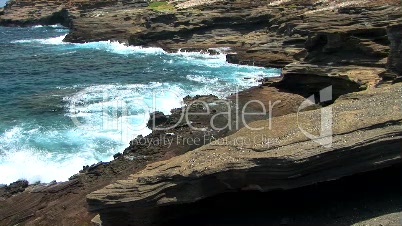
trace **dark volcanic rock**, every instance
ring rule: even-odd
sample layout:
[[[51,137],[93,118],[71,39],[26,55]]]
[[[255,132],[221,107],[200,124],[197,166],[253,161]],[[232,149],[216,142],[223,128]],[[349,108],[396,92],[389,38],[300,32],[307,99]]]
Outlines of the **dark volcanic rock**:
[[[132,159],[142,159],[147,160],[151,158],[168,158],[185,153],[206,144],[210,142],[210,137],[221,137],[227,135],[229,131],[226,129],[215,129],[211,128],[211,119],[213,118],[214,125],[219,128],[231,123],[226,117],[214,117],[218,112],[227,112],[229,107],[225,104],[219,103],[220,100],[215,96],[211,95],[196,95],[198,96],[184,98],[185,106],[171,110],[171,114],[167,116],[160,112],[153,113],[151,116],[155,115],[157,127],[153,128],[153,132],[145,137],[139,136],[130,142],[130,145],[124,151],[125,158]],[[147,125],[153,126],[153,119],[151,118]],[[205,110],[206,105],[209,105],[210,113]],[[189,112],[188,117],[185,117],[186,112]]]
[[[391,43],[390,45],[391,49],[390,54],[388,60],[388,68],[402,76],[402,24],[396,24],[398,25],[393,25],[389,27],[388,27],[387,31],[388,37]]]
[[[150,118],[148,122],[147,123],[147,127],[151,129],[152,129],[166,122],[169,119],[163,114],[165,113],[157,111],[150,114]]]
[[[28,181],[24,180],[19,180],[3,187],[0,187],[0,197],[6,198],[19,193],[23,192],[28,186]]]

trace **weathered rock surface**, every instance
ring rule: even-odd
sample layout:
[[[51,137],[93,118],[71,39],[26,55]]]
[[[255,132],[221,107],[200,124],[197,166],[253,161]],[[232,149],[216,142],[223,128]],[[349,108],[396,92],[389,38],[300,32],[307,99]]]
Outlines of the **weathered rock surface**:
[[[162,112],[157,111],[150,114],[150,118],[148,122],[147,123],[147,127],[151,129],[156,127],[166,122],[168,119],[164,113]]]
[[[157,222],[159,217],[170,217],[157,215],[157,208],[162,206],[193,202],[228,191],[250,190],[267,191],[278,189],[289,189],[338,178],[360,172],[368,171],[388,166],[402,161],[401,151],[402,129],[402,86],[398,84],[387,87],[371,89],[358,93],[342,95],[332,106],[316,110],[276,117],[269,121],[259,121],[249,124],[254,128],[265,128],[261,130],[252,130],[245,128],[226,138],[211,143],[200,148],[169,160],[150,164],[142,171],[90,194],[87,197],[90,211],[99,211],[103,225],[132,225]],[[301,130],[319,136],[322,127],[330,129],[328,118],[322,122],[321,117],[326,117],[323,112],[332,112],[332,143],[326,143],[331,136],[310,140]],[[323,147],[317,141],[323,142],[329,146]]]
[[[0,187],[0,199],[3,198],[7,198],[24,191],[28,186],[28,181],[24,180],[19,180],[7,186],[7,185]]]
[[[288,189],[384,167],[400,162],[401,148],[401,84],[389,85],[400,81],[401,69],[401,25],[402,12],[399,0],[375,1],[334,9],[312,0],[294,0],[278,6],[270,6],[264,1],[219,1],[190,8],[161,10],[150,7],[148,0],[75,0],[69,1],[11,0],[0,12],[0,26],[24,26],[61,23],[72,30],[65,41],[78,42],[117,40],[134,45],[159,46],[171,52],[183,48],[211,53],[216,53],[211,48],[226,47],[227,60],[233,63],[283,68],[282,78],[274,82],[268,79],[263,85],[240,93],[240,108],[250,100],[260,100],[266,106],[279,100],[270,114],[251,118],[248,122],[273,117],[271,130],[255,131],[243,129],[227,138],[188,153],[201,145],[174,145],[169,149],[166,144],[150,149],[133,141],[124,153],[115,155],[115,161],[86,167],[67,182],[45,185],[31,185],[20,193],[7,198],[0,206],[0,224],[11,225],[22,223],[29,225],[79,225],[88,224],[95,214],[86,211],[85,195],[92,192],[88,197],[89,209],[94,212],[100,212],[104,225],[142,224],[157,221],[165,216],[158,216],[158,207],[192,202],[227,191]],[[333,89],[332,100],[320,104],[333,108],[333,145],[328,149],[305,137],[298,126],[313,134],[318,135],[320,126],[320,110],[306,111],[297,116],[298,106],[309,96],[315,94],[318,101],[320,91],[331,84]],[[154,132],[149,138],[168,135],[172,138],[204,138],[204,131],[194,132],[184,124],[170,131]],[[230,133],[230,131],[211,131],[208,127],[208,140],[200,143],[207,143]],[[180,112],[176,108],[162,125],[172,125],[176,123]],[[191,118],[198,127],[205,126],[212,115]],[[269,127],[269,121],[258,121],[249,125],[255,127]],[[140,173],[133,174],[150,163],[171,158],[171,160],[152,164]],[[261,105],[249,105],[255,111],[261,111]],[[214,97],[207,97],[202,100],[217,101]],[[192,109],[196,111],[203,106],[194,105]],[[309,109],[315,109],[320,105],[313,105]],[[115,183],[116,179],[126,179]]]
[[[46,25],[50,25],[59,23],[65,26],[70,26],[70,15],[65,3],[57,1],[46,1],[42,2],[28,1],[9,1],[4,8],[0,18],[0,26],[19,26]]]
[[[391,45],[390,43],[391,49],[390,54],[388,60],[388,67],[392,70],[396,72],[401,76],[402,74],[402,25],[400,24],[396,24],[398,25],[393,25],[388,27],[387,32],[388,37],[391,43]]]

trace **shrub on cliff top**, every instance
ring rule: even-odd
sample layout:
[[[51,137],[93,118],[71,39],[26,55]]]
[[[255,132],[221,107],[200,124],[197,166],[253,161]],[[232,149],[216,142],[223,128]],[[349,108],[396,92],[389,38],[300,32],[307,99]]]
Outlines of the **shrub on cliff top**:
[[[171,11],[175,10],[175,7],[167,2],[166,1],[163,1],[159,2],[151,2],[148,7],[150,9],[160,11]]]

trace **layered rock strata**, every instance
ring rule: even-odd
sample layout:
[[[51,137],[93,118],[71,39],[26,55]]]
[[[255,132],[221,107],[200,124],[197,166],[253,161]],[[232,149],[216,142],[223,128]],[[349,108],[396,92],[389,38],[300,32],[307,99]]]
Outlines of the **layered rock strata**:
[[[89,210],[98,212],[104,225],[133,225],[157,222],[170,216],[158,216],[158,208],[169,205],[173,209],[175,204],[189,203],[229,191],[253,190],[264,191],[279,189],[289,189],[334,179],[360,172],[369,171],[402,162],[402,120],[401,103],[402,86],[398,84],[383,88],[372,89],[355,94],[343,95],[332,105],[325,108],[272,118],[272,120],[259,121],[249,124],[253,128],[264,128],[260,130],[252,130],[245,128],[228,137],[211,143],[195,150],[165,161],[150,164],[144,170],[88,195]],[[320,133],[328,136],[318,137]]]
[[[161,147],[150,150],[134,142],[111,163],[100,163],[83,169],[79,174],[72,176],[68,182],[45,185],[34,185],[15,190],[21,194],[4,193],[5,201],[0,207],[0,223],[5,225],[24,224],[88,224],[95,214],[87,212],[83,199],[88,192],[89,211],[99,213],[104,225],[142,224],[156,222],[169,216],[160,215],[160,208],[164,206],[174,209],[176,203],[189,203],[227,191],[289,189],[388,166],[400,162],[401,148],[401,88],[399,83],[401,74],[401,36],[402,12],[399,0],[377,1],[350,1],[346,7],[333,7],[322,1],[299,0],[287,1],[282,4],[269,4],[264,1],[200,1],[188,7],[181,0],[157,7],[145,0],[129,1],[125,0],[67,1],[11,0],[0,12],[0,26],[27,26],[41,24],[46,25],[60,23],[69,27],[71,31],[64,41],[81,42],[115,40],[134,45],[157,46],[169,51],[183,50],[216,53],[215,48],[222,47],[230,63],[283,68],[282,78],[273,80],[265,80],[261,86],[240,93],[240,108],[250,100],[260,99],[265,105],[280,100],[271,114],[253,118],[247,122],[264,119],[249,125],[271,129],[258,131],[243,129],[228,137],[205,146],[175,146],[171,149]],[[321,99],[320,91],[332,85],[332,98],[319,105],[328,107],[322,112],[317,103],[304,110],[317,109],[296,114],[305,98],[315,95],[317,102]],[[321,126],[327,127],[332,124],[332,147],[324,147],[308,137],[319,136]],[[187,138],[204,138],[203,133],[195,133],[184,126],[168,133],[175,137],[182,135]],[[226,131],[212,131],[211,135],[217,138],[230,134]],[[166,126],[176,121],[174,110],[172,115],[164,121]],[[149,163],[166,159],[170,160],[151,164],[139,173],[135,173]],[[333,123],[323,116],[332,110]],[[255,111],[260,111],[260,106],[250,106]],[[205,118],[198,118],[201,127]],[[161,135],[154,132],[150,137]],[[24,207],[19,203],[30,203]],[[214,97],[205,97],[213,101]],[[124,179],[115,183],[116,179]]]

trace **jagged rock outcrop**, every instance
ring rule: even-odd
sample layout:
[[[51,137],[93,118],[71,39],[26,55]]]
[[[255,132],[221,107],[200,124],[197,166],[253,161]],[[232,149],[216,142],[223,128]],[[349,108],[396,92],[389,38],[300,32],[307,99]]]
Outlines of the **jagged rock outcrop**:
[[[388,37],[391,43],[391,45],[390,43],[391,49],[390,54],[388,60],[388,67],[393,71],[397,73],[401,76],[402,76],[402,24],[398,24],[388,27],[387,32]]]
[[[401,88],[399,84],[388,86],[401,80],[396,74],[401,72],[401,5],[388,5],[397,1],[368,1],[364,4],[347,6],[339,9],[325,9],[326,5],[314,0],[293,0],[278,6],[269,6],[266,1],[220,1],[185,9],[168,7],[164,9],[152,7],[147,0],[98,0],[94,1],[78,0],[65,1],[61,0],[10,0],[4,9],[0,9],[0,26],[24,26],[61,23],[72,30],[64,41],[79,42],[117,40],[134,45],[158,46],[172,52],[182,48],[212,53],[214,47],[226,47],[227,60],[232,63],[283,68],[282,78],[279,82],[265,81],[263,86],[252,88],[241,93],[240,106],[251,100],[259,99],[267,106],[270,101],[282,100],[274,107],[272,127],[269,131],[251,131],[244,129],[224,139],[187,153],[200,145],[174,145],[171,150],[162,145],[152,149],[133,141],[124,153],[116,155],[114,161],[83,168],[80,173],[71,177],[70,181],[57,184],[30,186],[18,195],[8,198],[0,207],[0,224],[13,225],[21,223],[34,224],[88,224],[95,214],[86,211],[83,197],[89,193],[88,200],[91,211],[100,213],[104,224],[142,224],[160,220],[166,216],[159,216],[158,210],[162,205],[174,209],[174,204],[192,202],[226,191],[287,189],[333,179],[363,171],[373,170],[400,162],[401,146]],[[320,104],[325,106],[333,102],[333,146],[329,148],[322,147],[305,136],[298,126],[315,135],[319,134],[321,110],[302,112],[297,124],[297,109],[306,97],[315,94],[318,102],[320,90],[330,85],[333,90],[332,100]],[[202,132],[196,133],[184,126],[168,132],[169,136],[189,139],[204,138]],[[140,173],[101,189],[106,185],[125,178],[151,162],[168,159],[179,154],[185,154],[166,161],[151,164]],[[227,131],[212,131],[208,139],[225,135]],[[250,126],[269,126],[269,121],[257,121]],[[198,126],[203,126],[210,115],[199,119]],[[165,123],[174,124],[176,119],[173,113]],[[257,142],[256,147],[246,142],[248,138],[253,138],[251,143]],[[150,137],[158,138],[162,134],[154,133]],[[261,106],[251,106],[258,112]],[[305,109],[317,108],[317,104]],[[19,203],[30,203],[23,207]],[[208,143],[214,140],[200,142]]]
[[[42,2],[28,1],[9,1],[4,8],[2,14],[0,18],[0,26],[21,26],[44,25],[61,24],[65,26],[69,27],[71,20],[70,13],[67,9],[66,4],[61,4],[61,2],[55,1],[46,1]]]
[[[264,127],[264,130],[252,130],[245,128],[228,137],[169,160],[151,164],[144,170],[90,194],[87,197],[90,211],[98,212],[104,225],[133,225],[153,223],[173,216],[158,216],[158,208],[164,206],[175,208],[174,204],[189,203],[229,191],[251,190],[266,191],[278,189],[289,189],[334,179],[360,172],[382,168],[402,161],[401,151],[402,129],[402,99],[402,86],[398,84],[382,88],[374,88],[362,92],[343,95],[331,107],[273,118],[272,121],[259,121],[249,124],[254,128]],[[317,136],[326,130],[333,130],[328,136],[314,139],[310,139],[304,135]],[[332,129],[330,119],[327,114],[332,113]]]
[[[28,186],[28,181],[24,180],[19,180],[15,182],[10,184],[11,185],[0,186],[0,200],[3,198],[7,198],[24,191]]]
[[[151,129],[160,125],[166,122],[169,119],[165,116],[163,112],[162,112],[157,111],[150,114],[150,118],[148,122],[147,123],[147,127]]]

